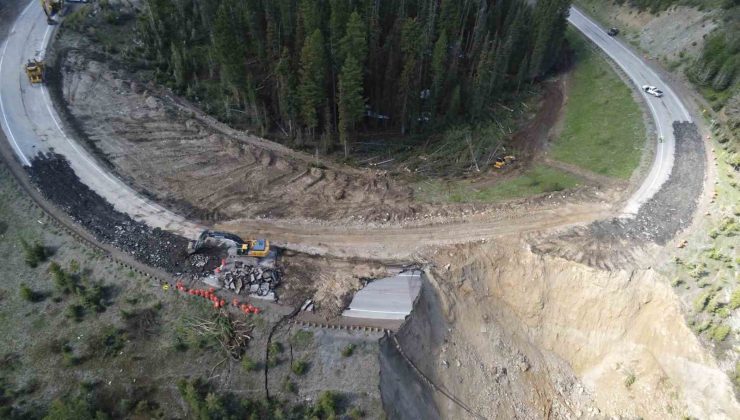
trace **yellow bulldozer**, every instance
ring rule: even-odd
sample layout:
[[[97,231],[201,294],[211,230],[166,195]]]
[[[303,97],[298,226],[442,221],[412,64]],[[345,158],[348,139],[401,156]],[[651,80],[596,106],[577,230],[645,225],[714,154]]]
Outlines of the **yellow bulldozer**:
[[[497,158],[496,158],[493,165],[495,169],[501,169],[508,165],[512,163],[516,160],[515,156],[509,155],[506,156]]]
[[[25,66],[25,71],[29,79],[30,83],[35,84],[44,82],[43,81],[44,65],[43,61],[32,59],[34,60],[29,60]]]

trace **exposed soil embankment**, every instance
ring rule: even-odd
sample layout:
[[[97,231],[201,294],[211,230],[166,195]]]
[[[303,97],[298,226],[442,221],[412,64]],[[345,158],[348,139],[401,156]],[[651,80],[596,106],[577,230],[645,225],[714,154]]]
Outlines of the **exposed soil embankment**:
[[[686,122],[674,122],[673,127],[676,140],[675,161],[669,178],[658,193],[642,206],[635,218],[617,218],[598,221],[584,227],[578,227],[546,239],[534,247],[537,252],[550,253],[593,266],[607,269],[622,267],[634,260],[635,254],[641,252],[640,246],[649,243],[664,245],[683,229],[687,228],[690,224],[702,191],[706,164],[704,144],[695,124]]]
[[[240,217],[257,218],[284,218],[293,217],[324,220],[341,219],[372,221],[402,220],[413,217],[423,209],[412,201],[412,189],[392,180],[383,172],[316,167],[311,158],[247,134],[234,132],[228,134],[211,126],[208,119],[186,110],[168,97],[155,93],[157,88],[126,80],[126,76],[80,51],[72,50],[60,55],[61,70],[56,89],[69,124],[76,127],[92,151],[106,161],[134,186],[189,217],[207,220],[222,220]]]
[[[435,257],[435,266],[451,268],[433,272],[438,285],[434,294],[423,293],[411,320],[397,335],[405,352],[424,373],[486,418],[555,418],[605,415],[662,419],[687,415],[702,418],[738,418],[740,411],[729,380],[683,321],[678,301],[665,280],[651,270],[625,271],[602,271],[559,258],[534,254],[522,242],[500,243],[493,245],[456,247]],[[436,406],[443,418],[465,418],[467,413],[435,393]],[[419,404],[425,404],[422,393],[417,386]],[[382,377],[382,386],[390,386]]]
[[[145,225],[114,209],[112,205],[81,182],[64,157],[54,154],[44,156],[38,155],[32,162],[32,166],[27,168],[31,180],[46,198],[62,209],[78,223],[88,230],[100,241],[111,244],[123,251],[132,255],[140,262],[172,272],[177,271],[187,256],[187,240],[175,234]]]

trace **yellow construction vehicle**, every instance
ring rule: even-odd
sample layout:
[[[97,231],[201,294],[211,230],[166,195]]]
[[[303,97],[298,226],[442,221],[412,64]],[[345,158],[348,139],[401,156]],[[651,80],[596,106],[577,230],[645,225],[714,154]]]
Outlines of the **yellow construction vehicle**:
[[[47,23],[51,25],[55,23],[53,19],[54,16],[61,11],[65,0],[40,0],[43,9],[47,17]]]
[[[509,155],[508,155],[501,158],[496,158],[496,159],[493,166],[497,169],[500,169],[513,162],[517,160],[516,159],[515,156]]]
[[[40,0],[43,9],[47,17],[47,23],[51,25],[55,24],[53,17],[60,13],[65,3],[88,3],[90,0]]]
[[[262,258],[268,256],[270,251],[270,245],[268,240],[262,239],[257,239],[255,240],[249,240],[242,244],[237,250],[237,254],[251,257],[255,257]]]
[[[25,71],[29,79],[30,83],[34,84],[43,82],[44,63],[40,60],[32,59],[34,60],[29,60],[25,67]]]
[[[200,235],[198,239],[189,243],[187,252],[191,254],[197,252],[202,248],[206,246],[225,246],[229,248],[236,248],[236,255],[261,258],[269,256],[271,250],[269,241],[265,239],[244,240],[238,236],[231,233],[205,230]]]

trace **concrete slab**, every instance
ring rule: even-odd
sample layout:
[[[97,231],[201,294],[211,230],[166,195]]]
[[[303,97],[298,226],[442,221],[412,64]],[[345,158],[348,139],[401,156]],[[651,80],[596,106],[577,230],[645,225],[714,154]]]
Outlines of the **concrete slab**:
[[[355,318],[384,319],[389,320],[402,320],[412,312],[414,302],[420,291],[422,278],[422,270],[411,270],[400,273],[395,276],[372,281],[365,287],[356,293],[348,309],[344,311],[343,316]]]

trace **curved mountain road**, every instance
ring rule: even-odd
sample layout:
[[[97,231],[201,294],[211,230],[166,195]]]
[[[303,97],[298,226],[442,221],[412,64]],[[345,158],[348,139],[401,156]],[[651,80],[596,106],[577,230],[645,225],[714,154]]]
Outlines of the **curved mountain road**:
[[[654,160],[648,174],[640,186],[627,201],[622,211],[624,216],[636,215],[641,206],[656,194],[668,179],[674,163],[675,139],[672,127],[674,121],[692,121],[691,116],[679,97],[675,93],[648,64],[628,48],[617,38],[608,36],[606,31],[579,10],[573,6],[568,21],[614,60],[633,82],[647,103],[655,123],[658,136],[657,147]],[[663,90],[664,94],[662,98],[657,98],[646,93],[640,88],[644,85],[653,85]]]
[[[33,159],[39,153],[54,152],[65,156],[80,180],[113,205],[116,209],[152,226],[172,231],[187,237],[196,237],[203,227],[189,221],[138,194],[121,180],[111,174],[88,152],[74,140],[68,137],[62,127],[60,118],[53,106],[46,85],[30,85],[24,70],[25,63],[30,59],[42,59],[57,26],[47,25],[45,15],[37,1],[32,1],[24,9],[12,27],[0,52],[0,121],[5,134],[22,166],[30,166]]]
[[[28,166],[37,154],[52,151],[65,156],[80,180],[112,204],[116,209],[152,226],[172,231],[193,239],[205,227],[185,219],[142,196],[108,171],[87,150],[66,135],[45,86],[30,84],[23,70],[24,63],[31,58],[42,58],[57,26],[48,26],[43,12],[35,0],[30,2],[17,19],[0,50],[0,124],[21,165]],[[368,254],[382,258],[412,256],[414,252],[425,245],[467,242],[507,234],[518,234],[589,222],[614,214],[607,204],[588,204],[553,207],[506,219],[472,218],[465,222],[415,227],[355,228],[329,227],[317,224],[295,224],[277,221],[249,220],[234,221],[217,226],[247,236],[258,234],[269,236],[275,243],[306,251],[327,252],[350,256]],[[650,67],[617,40],[609,37],[596,25],[574,8],[569,21],[613,58],[638,86],[649,83],[662,87],[667,92],[663,99],[646,97],[657,126],[665,141],[660,143],[650,172],[639,189],[628,201],[623,214],[634,214],[640,206],[657,192],[670,174],[675,146],[671,125],[673,120],[691,119],[678,98]]]

